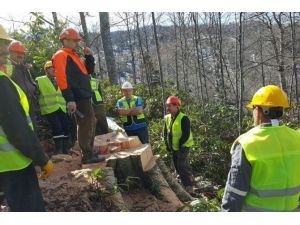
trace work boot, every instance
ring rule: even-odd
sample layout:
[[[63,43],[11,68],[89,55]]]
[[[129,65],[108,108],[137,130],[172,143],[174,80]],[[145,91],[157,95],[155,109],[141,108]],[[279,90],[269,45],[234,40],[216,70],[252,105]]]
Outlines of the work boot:
[[[190,195],[194,195],[195,194],[194,187],[192,186],[187,186],[185,187],[186,193],[187,191]]]
[[[96,155],[91,157],[91,158],[84,160],[82,160],[82,164],[86,164],[97,163],[104,161],[105,161],[106,158],[103,156],[98,154]]]
[[[55,145],[55,149],[54,154],[63,154],[64,148],[64,138],[54,138]]]
[[[70,141],[69,137],[65,137],[64,139],[63,137],[63,154],[69,154],[70,150]]]

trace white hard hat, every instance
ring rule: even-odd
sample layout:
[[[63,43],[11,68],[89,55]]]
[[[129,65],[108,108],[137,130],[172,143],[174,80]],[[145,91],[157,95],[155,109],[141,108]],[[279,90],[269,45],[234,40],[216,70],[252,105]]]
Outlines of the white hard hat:
[[[133,87],[131,83],[127,81],[123,83],[122,88],[123,89],[133,89]]]

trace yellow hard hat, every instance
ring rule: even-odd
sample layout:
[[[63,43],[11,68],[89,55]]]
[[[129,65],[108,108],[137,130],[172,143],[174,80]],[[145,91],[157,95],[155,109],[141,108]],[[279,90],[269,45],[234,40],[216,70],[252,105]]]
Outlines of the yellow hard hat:
[[[3,39],[10,42],[11,40],[12,42],[12,40],[7,33],[3,26],[0,24],[0,39]]]
[[[251,102],[246,106],[249,108],[253,108],[253,106],[273,107],[281,107],[285,108],[289,107],[289,105],[288,98],[286,94],[280,87],[273,85],[269,85],[259,89],[254,95]]]
[[[47,61],[44,66],[44,70],[46,70],[48,68],[53,66],[52,63],[52,61]]]

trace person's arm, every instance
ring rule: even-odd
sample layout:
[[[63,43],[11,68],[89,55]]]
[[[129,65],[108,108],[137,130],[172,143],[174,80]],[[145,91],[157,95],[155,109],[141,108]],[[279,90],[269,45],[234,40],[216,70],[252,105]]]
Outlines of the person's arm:
[[[167,151],[171,151],[170,147],[169,146],[168,140],[168,136],[166,123],[164,120],[163,132],[163,136]]]
[[[237,144],[234,149],[232,156],[231,168],[230,169],[222,201],[222,211],[233,212],[240,212],[244,203],[246,196],[250,189],[251,171],[251,166],[246,157],[241,145]]]
[[[0,77],[0,105],[6,107],[0,107],[0,124],[3,130],[6,135],[9,142],[26,156],[34,161],[33,163],[42,167],[48,163],[48,157],[44,153],[42,147],[33,131],[28,124],[26,116],[22,106],[19,102],[19,95],[14,85],[5,77]]]
[[[61,92],[67,103],[70,102],[74,102],[74,96],[72,91],[68,84],[67,79],[67,58],[64,54],[60,53],[58,53],[53,56],[52,60],[55,71],[56,80],[59,88],[60,88]]]
[[[91,54],[89,55],[85,55],[85,62],[86,68],[88,72],[88,74],[93,74],[94,72],[95,65],[95,61],[93,55]]]
[[[127,115],[131,116],[135,116],[141,114],[143,111],[143,107],[144,105],[141,97],[138,97],[136,101],[136,107],[134,108],[129,109]]]
[[[179,140],[179,144],[180,148],[181,148],[183,144],[187,141],[190,135],[190,131],[191,129],[190,125],[190,121],[188,117],[186,116],[184,116],[181,121],[182,136],[181,137]]]

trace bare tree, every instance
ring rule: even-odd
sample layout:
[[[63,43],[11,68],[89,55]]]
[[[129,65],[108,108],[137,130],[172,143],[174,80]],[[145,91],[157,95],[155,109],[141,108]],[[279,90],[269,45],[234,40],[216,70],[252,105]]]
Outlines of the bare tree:
[[[116,67],[111,38],[110,31],[109,14],[106,12],[99,12],[101,36],[105,58],[108,75],[109,79],[112,84],[118,84],[118,80]]]
[[[162,102],[164,114],[165,114],[165,109],[164,105],[165,97],[165,93],[164,80],[162,68],[161,57],[160,52],[160,48],[158,40],[156,26],[156,22],[154,12],[151,13],[152,17],[153,26],[155,42],[156,46],[158,61],[159,65],[160,79],[162,90]]]
[[[80,19],[83,32],[84,36],[83,38],[87,46],[91,45],[90,44],[89,36],[86,22],[85,13],[83,12],[79,12],[80,15]]]
[[[243,111],[243,102],[244,84],[243,80],[244,78],[244,56],[243,47],[244,43],[243,24],[243,14],[242,11],[239,15],[239,56],[239,69],[240,75],[239,80],[240,82],[239,87],[240,85],[239,99],[239,134],[241,134],[242,130]]]

